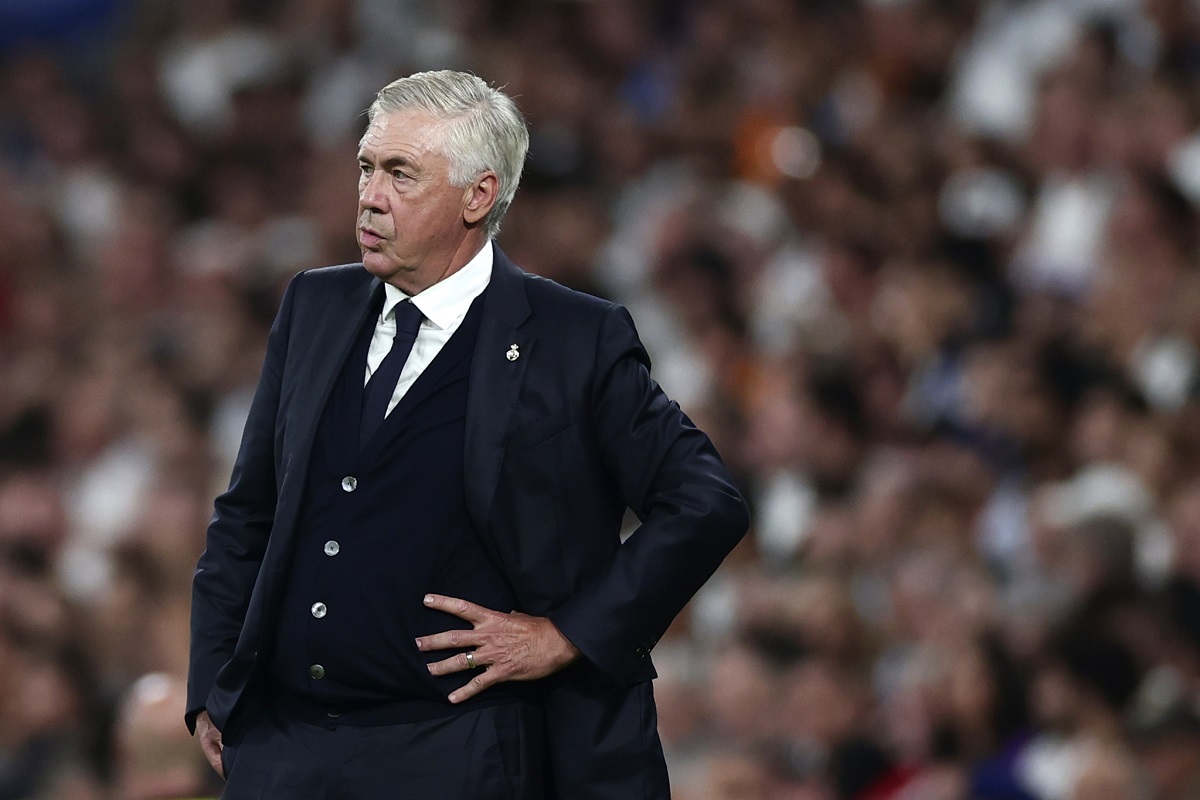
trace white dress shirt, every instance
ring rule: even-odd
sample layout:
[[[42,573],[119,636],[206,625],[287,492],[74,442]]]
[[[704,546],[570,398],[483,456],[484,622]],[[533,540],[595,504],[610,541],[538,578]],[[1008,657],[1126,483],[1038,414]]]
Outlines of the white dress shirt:
[[[393,312],[399,303],[410,298],[424,316],[416,340],[401,373],[385,413],[390,414],[407,391],[434,359],[461,325],[473,301],[484,291],[490,280],[493,262],[492,244],[490,240],[463,268],[412,297],[390,284],[385,284],[385,303],[376,324],[368,352],[364,386],[392,347],[396,326]]]

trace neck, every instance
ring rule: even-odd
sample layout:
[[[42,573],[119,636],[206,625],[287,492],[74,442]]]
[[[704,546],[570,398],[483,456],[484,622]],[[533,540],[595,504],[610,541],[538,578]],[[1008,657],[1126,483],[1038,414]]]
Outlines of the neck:
[[[446,266],[439,271],[423,275],[418,272],[406,273],[399,273],[388,281],[410,296],[414,296],[462,269],[488,244],[489,240],[483,231],[469,230],[444,260]]]

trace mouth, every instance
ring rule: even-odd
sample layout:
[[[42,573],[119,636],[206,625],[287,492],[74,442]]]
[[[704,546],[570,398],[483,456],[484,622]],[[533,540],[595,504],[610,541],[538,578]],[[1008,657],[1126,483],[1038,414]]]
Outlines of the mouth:
[[[368,249],[372,249],[379,245],[385,238],[377,232],[369,228],[361,227],[359,230],[359,242],[362,247]]]

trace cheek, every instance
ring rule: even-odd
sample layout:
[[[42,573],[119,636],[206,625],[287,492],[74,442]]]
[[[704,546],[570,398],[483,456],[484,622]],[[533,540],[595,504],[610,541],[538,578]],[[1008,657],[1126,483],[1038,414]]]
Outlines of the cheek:
[[[403,225],[414,235],[426,235],[433,229],[442,227],[450,212],[448,208],[435,197],[402,196],[393,199],[392,216],[398,226]]]

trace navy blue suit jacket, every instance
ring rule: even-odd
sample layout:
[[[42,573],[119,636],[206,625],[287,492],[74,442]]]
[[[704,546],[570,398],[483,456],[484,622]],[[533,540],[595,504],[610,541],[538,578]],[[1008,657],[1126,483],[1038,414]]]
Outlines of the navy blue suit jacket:
[[[522,612],[549,617],[584,655],[583,661],[546,681],[544,700],[553,780],[561,798],[634,797],[625,789],[605,790],[624,760],[657,743],[648,680],[655,676],[649,653],[657,638],[748,529],[747,509],[710,442],[650,378],[648,357],[626,309],[520,271],[497,249],[472,364],[464,457],[469,512],[483,542],[514,589]],[[228,491],[219,497],[194,579],[188,723],[202,707],[221,729],[265,658],[284,585],[317,423],[378,281],[358,264],[302,272],[289,285],[269,338],[267,354]],[[633,509],[642,524],[622,543],[619,536],[625,509]],[[519,358],[506,357],[515,344]]]

